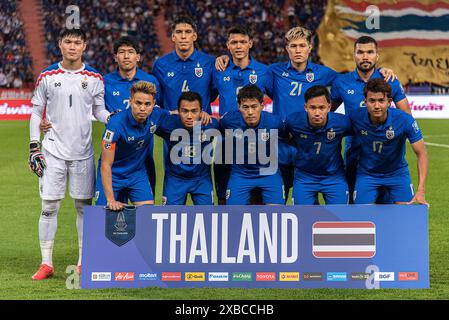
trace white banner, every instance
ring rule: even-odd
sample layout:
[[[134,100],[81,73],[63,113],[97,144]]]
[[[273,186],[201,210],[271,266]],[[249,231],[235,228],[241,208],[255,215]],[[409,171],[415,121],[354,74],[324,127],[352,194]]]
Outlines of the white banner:
[[[449,119],[449,95],[409,95],[407,96],[414,118],[419,119]],[[344,103],[335,111],[344,114]]]

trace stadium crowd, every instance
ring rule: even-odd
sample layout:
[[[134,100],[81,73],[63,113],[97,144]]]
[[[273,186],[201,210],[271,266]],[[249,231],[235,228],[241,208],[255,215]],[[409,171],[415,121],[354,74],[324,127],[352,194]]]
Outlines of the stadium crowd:
[[[23,23],[20,18],[17,11],[16,1],[1,1],[0,4],[0,65],[0,88],[22,88],[27,83],[34,83],[34,78],[32,68],[32,61],[26,46],[24,34],[22,27]]]
[[[102,74],[106,74],[115,70],[115,64],[113,54],[113,43],[122,36],[138,36],[143,50],[140,67],[147,72],[151,70],[152,64],[159,54],[160,49],[153,25],[153,14],[146,1],[131,0],[124,3],[116,0],[112,1],[106,0],[81,0],[76,3],[81,8],[80,17],[80,23],[88,32],[89,44],[85,56],[85,62],[97,69]],[[58,34],[65,25],[66,16],[59,14],[65,11],[67,6],[71,4],[69,1],[43,0],[44,29],[46,36],[46,45],[50,62],[61,60],[61,56],[57,44]]]

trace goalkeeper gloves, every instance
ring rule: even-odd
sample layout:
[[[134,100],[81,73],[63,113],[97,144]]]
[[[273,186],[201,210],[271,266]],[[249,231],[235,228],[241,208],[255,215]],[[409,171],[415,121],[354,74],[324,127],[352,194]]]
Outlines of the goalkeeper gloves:
[[[29,147],[30,147],[28,164],[30,168],[38,177],[42,177],[44,172],[44,170],[46,167],[46,163],[43,155],[41,151],[41,143],[38,141],[31,141]]]

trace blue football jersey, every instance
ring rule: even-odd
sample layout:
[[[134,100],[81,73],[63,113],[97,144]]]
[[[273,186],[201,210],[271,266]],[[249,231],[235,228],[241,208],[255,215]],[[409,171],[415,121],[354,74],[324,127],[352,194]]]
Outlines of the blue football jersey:
[[[328,120],[326,125],[320,128],[314,128],[309,124],[307,112],[303,111],[290,114],[285,123],[286,129],[293,137],[296,147],[295,168],[301,172],[321,176],[326,176],[333,175],[344,170],[343,161],[341,154],[341,142],[344,137],[352,134],[351,124],[349,118],[344,115],[336,113],[328,113]]]
[[[334,103],[339,104],[344,103],[345,110],[345,114],[349,115],[352,110],[362,107],[365,107],[364,96],[363,92],[366,82],[361,79],[356,69],[352,72],[338,75],[332,85],[331,92],[331,99]],[[406,98],[404,91],[399,81],[396,79],[392,81],[387,82],[391,86],[392,92],[392,98],[395,103]],[[385,78],[380,74],[379,69],[376,69],[370,78],[371,79],[379,78],[382,79]]]
[[[215,62],[215,58],[195,49],[191,56],[185,60],[182,60],[175,51],[163,56],[155,61],[153,68],[153,73],[159,81],[162,89],[162,101],[161,106],[168,110],[176,110],[177,106],[178,100],[182,92],[191,91],[199,93],[202,96],[203,110],[211,114],[211,109],[210,104],[212,100],[216,98],[217,93],[213,90],[212,77]]]
[[[155,107],[151,114],[143,124],[139,124],[132,115],[131,108],[120,112],[111,118],[107,124],[103,139],[104,144],[116,143],[114,161],[112,167],[112,173],[113,179],[126,179],[135,174],[142,174],[146,175],[145,170],[145,160],[148,155],[150,150],[149,146],[157,127],[167,119],[170,115],[168,111]]]
[[[124,110],[129,107],[130,90],[132,85],[136,82],[141,81],[146,81],[155,84],[157,92],[156,97],[156,105],[161,99],[161,88],[159,82],[153,75],[149,74],[138,68],[137,67],[136,73],[133,79],[129,80],[125,78],[122,78],[118,71],[113,72],[108,74],[104,77],[105,89],[105,104],[106,108],[110,113],[118,109]]]
[[[364,173],[381,176],[399,172],[401,171],[408,172],[408,166],[405,159],[406,139],[412,144],[422,139],[422,133],[415,119],[410,115],[398,109],[393,108],[389,108],[386,121],[383,125],[375,126],[370,121],[367,108],[360,108],[351,112],[350,117],[352,125],[355,135],[360,142],[361,148],[358,168],[357,173]]]
[[[232,171],[248,177],[260,176],[260,169],[270,167],[270,162],[265,163],[261,163],[259,155],[259,148],[264,148],[260,153],[265,161],[272,156],[270,152],[270,144],[273,139],[271,129],[277,130],[277,135],[281,138],[285,137],[285,130],[283,121],[278,117],[262,110],[260,121],[256,128],[251,128],[246,124],[240,111],[230,111],[222,117],[220,121],[220,126],[224,134],[225,139],[233,139],[233,158]],[[272,151],[276,154],[272,157],[278,158],[278,147]],[[245,131],[248,129],[254,129],[254,131]],[[253,138],[248,134],[253,133]],[[229,151],[225,149],[226,154]]]
[[[210,175],[210,164],[204,163],[202,156],[206,149],[212,151],[212,145],[208,145],[212,142],[211,136],[207,136],[205,131],[209,129],[219,129],[218,121],[212,117],[212,122],[205,126],[199,123],[195,125],[194,129],[189,130],[185,129],[180,119],[179,115],[171,115],[162,123],[158,127],[156,134],[163,138],[168,147],[168,151],[165,161],[165,170],[172,175],[181,178],[190,178]],[[188,140],[174,133],[175,129],[183,129],[183,132],[189,132]],[[173,152],[182,163],[173,163]]]
[[[214,67],[213,74],[213,86],[218,90],[219,96],[219,114],[221,116],[230,111],[238,110],[237,94],[240,89],[241,88],[248,85],[257,85],[265,94],[267,83],[267,78],[266,74],[268,69],[266,65],[259,62],[252,58],[251,59],[249,65],[242,69],[238,66],[235,65],[231,58],[229,65],[225,71],[217,71]]]
[[[268,69],[268,95],[273,99],[273,113],[281,117],[281,119],[286,119],[289,114],[296,112],[303,111],[305,102],[304,95],[308,88],[318,85],[330,86],[338,73],[326,66],[315,64],[309,61],[305,70],[300,72],[293,68],[290,61],[288,62],[281,62],[270,65]]]

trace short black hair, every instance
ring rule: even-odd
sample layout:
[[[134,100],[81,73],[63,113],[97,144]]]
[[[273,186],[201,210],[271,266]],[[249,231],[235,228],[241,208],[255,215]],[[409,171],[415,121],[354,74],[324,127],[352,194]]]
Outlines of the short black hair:
[[[202,98],[200,94],[196,92],[192,91],[188,91],[186,92],[182,92],[178,100],[177,106],[179,111],[181,104],[182,100],[191,102],[198,101],[199,103],[201,111],[202,109]]]
[[[87,38],[85,31],[81,29],[77,29],[73,28],[75,29],[64,29],[60,32],[59,37],[59,41],[62,41],[63,38],[68,37],[77,37],[81,38],[85,43]]]
[[[373,38],[369,36],[361,36],[355,41],[354,46],[354,51],[355,49],[357,44],[363,44],[374,43],[376,49],[377,51],[378,46],[377,41]]]
[[[254,85],[249,85],[242,87],[239,91],[237,96],[238,104],[240,104],[243,100],[250,99],[256,99],[261,103],[263,103],[264,95],[264,94],[258,86]]]
[[[249,37],[250,39],[251,37],[251,36],[248,30],[245,26],[239,25],[235,25],[237,26],[232,26],[228,31],[228,39],[231,34],[241,34]]]
[[[320,85],[316,85],[311,87],[306,91],[304,96],[305,102],[306,103],[311,99],[317,97],[323,96],[325,97],[327,102],[329,103],[331,102],[330,97],[330,95],[328,89],[324,86]]]
[[[124,36],[120,38],[114,43],[114,49],[113,47],[114,53],[115,54],[117,54],[118,50],[121,46],[126,46],[134,48],[136,50],[137,54],[140,54],[141,53],[140,46],[138,42],[135,38],[128,36]]]
[[[171,30],[172,28],[172,34],[175,30],[177,25],[180,24],[189,24],[196,33],[197,31],[197,26],[194,20],[189,16],[185,15],[181,15],[177,17],[176,17],[173,22],[172,25]]]
[[[388,99],[392,98],[392,93],[391,86],[381,78],[376,78],[374,79],[370,79],[366,84],[364,88],[364,94],[365,98],[367,97],[367,93],[369,92],[376,93],[382,93],[386,95]]]

